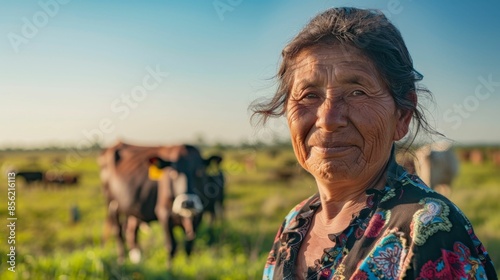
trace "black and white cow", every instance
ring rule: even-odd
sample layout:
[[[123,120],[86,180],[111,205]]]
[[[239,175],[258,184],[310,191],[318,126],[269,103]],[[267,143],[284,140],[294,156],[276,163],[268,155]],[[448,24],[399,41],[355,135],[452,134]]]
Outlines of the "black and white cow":
[[[204,159],[197,148],[187,145],[147,147],[131,145],[121,142],[104,150],[99,157],[100,173],[108,206],[108,215],[107,222],[111,225],[118,240],[118,249],[120,261],[124,259],[125,253],[125,238],[129,249],[129,254],[131,261],[138,262],[141,256],[137,240],[137,234],[140,223],[158,220],[164,229],[165,243],[170,256],[167,263],[169,267],[177,249],[177,242],[173,234],[173,228],[180,225],[185,231],[185,248],[187,255],[191,253],[196,235],[196,230],[205,211],[211,212],[216,199],[222,201],[221,197],[224,183],[213,185],[211,177],[206,174],[206,167],[214,162],[218,167],[222,158],[216,157]],[[125,233],[121,226],[125,222]],[[222,173],[219,168],[221,179]]]

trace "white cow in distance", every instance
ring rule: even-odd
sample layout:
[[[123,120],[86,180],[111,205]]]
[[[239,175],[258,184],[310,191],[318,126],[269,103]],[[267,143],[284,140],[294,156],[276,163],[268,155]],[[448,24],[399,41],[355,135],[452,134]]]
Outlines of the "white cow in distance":
[[[459,166],[459,162],[454,152],[451,144],[447,142],[436,142],[419,148],[415,153],[414,164],[416,173],[429,187],[446,196],[449,196],[451,192],[451,184],[458,174]]]

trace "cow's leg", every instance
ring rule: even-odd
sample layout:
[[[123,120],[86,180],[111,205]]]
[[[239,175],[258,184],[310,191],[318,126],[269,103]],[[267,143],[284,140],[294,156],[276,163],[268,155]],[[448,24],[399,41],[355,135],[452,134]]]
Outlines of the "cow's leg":
[[[167,230],[166,237],[166,243],[167,249],[168,251],[170,247],[170,254],[168,264],[167,264],[170,269],[174,257],[177,251],[177,242],[173,233],[173,229],[175,225],[174,221],[173,221],[172,217],[169,217],[168,220]]]
[[[216,201],[215,201],[213,209],[210,209],[213,211],[209,211],[209,216],[210,216],[208,224],[208,233],[209,237],[208,241],[208,245],[212,245],[217,242],[216,237],[214,230],[215,231],[216,224],[222,225],[223,217],[223,207],[220,201],[218,200]]]
[[[207,229],[209,238],[208,241],[208,245],[212,245],[213,244],[215,239],[214,230],[215,223],[216,219],[216,215],[215,211],[209,211],[209,218],[208,225]]]
[[[194,243],[195,236],[195,232],[193,223],[193,219],[185,217],[182,217],[181,220],[182,226],[184,230],[185,234],[185,240],[184,245],[187,256],[189,257],[191,253]]]
[[[138,238],[138,232],[140,221],[139,219],[133,216],[129,216],[127,220],[126,233],[126,237],[127,245],[129,249],[129,259],[130,259],[132,263],[139,263],[141,259],[141,252],[137,242]]]
[[[155,213],[161,226],[164,231],[165,241],[165,246],[168,253],[169,251],[169,257],[167,261],[167,268],[170,269],[171,267],[173,258],[176,252],[177,246],[175,238],[173,234],[173,222],[171,216],[165,206],[161,207],[158,203],[155,209]]]
[[[109,213],[107,213],[107,214],[103,228],[102,243],[102,247],[103,245],[104,247],[108,240],[110,235],[114,229],[113,221],[112,220]]]
[[[125,258],[125,241],[123,233],[123,229],[119,219],[118,204],[116,201],[112,200],[109,204],[108,209],[108,221],[111,226],[113,235],[116,237],[117,243],[118,259],[118,263],[123,263]]]
[[[105,195],[108,207],[106,214],[105,222],[103,227],[102,244],[103,247],[106,244],[113,229],[113,220],[111,216],[109,207],[111,199],[110,201],[109,196],[110,198],[107,188],[107,184],[104,184],[104,195]]]
[[[165,241],[165,246],[168,253],[169,251],[169,257],[167,261],[167,268],[170,269],[172,265],[173,258],[176,252],[177,245],[173,231],[174,223],[172,215],[173,198],[172,187],[170,177],[171,175],[169,170],[163,172],[162,177],[158,184],[158,196],[155,208],[155,213],[158,220],[164,231]]]
[[[194,216],[196,217],[189,218],[183,217],[182,220],[182,226],[184,229],[186,237],[185,238],[185,245],[184,243],[186,253],[188,257],[190,256],[193,249],[195,239],[196,235],[195,233],[198,226],[201,221],[201,214],[199,215]]]
[[[224,177],[221,171],[218,176],[213,177],[215,181],[214,188],[215,186],[215,192],[213,198],[213,207],[210,212],[209,231],[209,245],[211,245],[216,242],[217,242],[214,231],[217,221],[221,225],[224,218],[223,216],[224,210],[223,206],[224,194]]]

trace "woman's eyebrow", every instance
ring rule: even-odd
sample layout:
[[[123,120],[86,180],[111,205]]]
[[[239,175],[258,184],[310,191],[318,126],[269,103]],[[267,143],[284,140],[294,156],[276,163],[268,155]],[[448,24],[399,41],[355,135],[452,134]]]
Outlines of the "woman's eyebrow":
[[[341,79],[341,81],[346,83],[353,84],[363,85],[364,83],[367,79],[364,78],[359,76],[360,75],[351,75],[343,79]]]
[[[301,75],[297,77],[296,76],[297,84],[295,87],[299,89],[303,89],[308,87],[312,87],[319,86],[319,85],[323,79],[327,79],[327,74],[322,71],[318,69],[311,69],[310,71]]]
[[[361,70],[356,70],[355,73],[348,74],[340,73],[337,77],[339,83],[352,84],[354,84],[364,86],[376,86],[376,79],[365,71]]]
[[[319,84],[318,79],[301,79],[297,84],[293,86],[293,91],[297,92],[311,87],[317,87]]]

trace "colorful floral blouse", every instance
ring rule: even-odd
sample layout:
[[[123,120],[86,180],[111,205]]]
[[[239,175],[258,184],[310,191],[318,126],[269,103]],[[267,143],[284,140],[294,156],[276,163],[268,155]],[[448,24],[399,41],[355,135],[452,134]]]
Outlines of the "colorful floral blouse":
[[[442,279],[498,279],[487,251],[475,235],[470,222],[454,204],[444,197],[428,188],[417,176],[409,174],[394,163],[393,171],[388,174],[387,186],[381,191],[372,189],[366,191],[367,203],[366,207],[351,219],[350,225],[342,232],[328,235],[335,243],[334,247],[324,249],[323,255],[318,257],[314,267],[309,267],[306,275],[296,276],[296,260],[302,241],[308,230],[315,212],[321,204],[318,193],[297,205],[287,216],[277,234],[265,267],[263,279]]]

